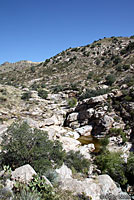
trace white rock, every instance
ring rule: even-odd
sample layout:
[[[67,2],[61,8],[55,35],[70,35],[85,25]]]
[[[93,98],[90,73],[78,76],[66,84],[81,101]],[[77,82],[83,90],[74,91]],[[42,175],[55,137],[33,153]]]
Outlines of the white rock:
[[[80,136],[80,134],[78,132],[74,131],[70,131],[66,133],[66,136],[72,137],[77,140]]]
[[[111,117],[107,115],[104,115],[104,116],[101,121],[103,126],[106,128],[109,128],[107,129],[111,128],[113,123],[114,123],[114,119]]]
[[[68,168],[63,162],[63,166],[62,164],[61,168],[55,170],[59,175],[59,176],[62,180],[70,178],[72,178],[72,172],[70,168]]]
[[[95,111],[93,108],[89,108],[87,111],[89,119],[91,117],[92,117]]]
[[[78,114],[80,113],[74,112],[70,114],[69,114],[67,118],[67,121],[71,122],[76,121],[77,121],[78,117]]]
[[[46,126],[50,126],[55,124],[54,119],[53,118],[49,118],[44,120],[44,125]]]
[[[87,125],[79,128],[77,128],[74,130],[80,134],[80,135],[87,136],[91,135],[92,127],[91,125]]]
[[[84,145],[84,146],[80,146],[79,149],[80,153],[86,158],[90,160],[91,158],[90,152],[92,152],[90,150],[92,149],[90,147],[92,146]],[[92,148],[93,150],[93,145]],[[94,149],[95,149],[95,148],[94,147]]]
[[[106,93],[105,95],[101,95],[96,97],[92,97],[90,98],[90,102],[95,103],[103,102],[106,101],[106,100],[108,96]]]
[[[67,151],[67,152],[71,150],[78,151],[79,149],[79,147],[81,144],[79,141],[72,138],[66,137],[62,137],[58,140],[61,140],[59,141],[63,143],[63,149]]]
[[[12,180],[16,180],[20,182],[27,183],[31,180],[32,180],[34,174],[35,176],[36,174],[36,173],[34,169],[28,164],[25,165],[15,169],[16,170],[11,173],[12,177],[11,175]]]

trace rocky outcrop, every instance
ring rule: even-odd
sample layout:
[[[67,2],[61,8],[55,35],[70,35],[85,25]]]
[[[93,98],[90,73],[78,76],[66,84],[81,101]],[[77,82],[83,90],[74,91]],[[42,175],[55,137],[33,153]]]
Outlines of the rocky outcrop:
[[[67,114],[66,121],[65,119],[64,125],[69,127],[73,129],[81,135],[85,135],[86,136],[91,134],[97,136],[104,136],[108,133],[109,129],[113,127],[121,128],[125,127],[121,117],[117,114],[112,106],[112,99],[120,98],[122,95],[121,91],[117,90],[113,90],[111,93],[89,98],[90,99],[85,99],[80,103],[78,105],[75,109],[75,110]],[[85,127],[87,130],[87,127],[89,127],[89,131],[84,131]],[[118,122],[114,120],[116,120],[117,118]],[[82,132],[78,130],[83,130]]]
[[[61,168],[56,170],[56,171],[59,175],[61,183],[60,184],[61,189],[63,190],[67,190],[71,191],[75,194],[80,194],[84,193],[87,196],[92,198],[92,200],[99,200],[107,198],[110,200],[113,198],[117,200],[121,200],[120,196],[123,195],[123,194],[120,188],[118,188],[113,180],[107,175],[101,175],[97,176],[93,179],[94,178],[87,178],[83,180],[79,180],[72,178],[72,174],[71,170],[66,167],[68,166],[63,165]],[[130,198],[125,192],[124,197],[126,194],[126,196],[129,200]]]

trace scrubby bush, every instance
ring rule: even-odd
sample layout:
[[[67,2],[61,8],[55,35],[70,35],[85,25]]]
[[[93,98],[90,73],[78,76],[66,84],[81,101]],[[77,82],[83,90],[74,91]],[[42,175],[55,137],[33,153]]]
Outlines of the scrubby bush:
[[[30,68],[32,73],[36,72],[35,71],[35,66],[33,66]]]
[[[134,35],[133,35],[129,37],[131,38],[129,39],[134,39]]]
[[[127,160],[126,177],[127,175],[128,181],[132,184],[133,184],[134,176],[134,154],[132,151],[129,155],[128,159]]]
[[[2,138],[3,138],[1,145],[0,160],[0,166],[7,165],[9,165],[13,169],[17,167],[21,166],[25,164],[29,164],[38,172],[44,172],[48,170],[50,168],[58,167],[62,165],[64,156],[65,156],[65,151],[63,151],[62,146],[60,142],[56,140],[51,142],[48,138],[48,133],[37,129],[31,129],[29,125],[25,122],[22,123],[14,123],[8,128],[7,133],[4,134]]]
[[[101,95],[106,94],[111,91],[108,89],[99,89],[97,90],[87,89],[86,92],[85,92],[78,98],[81,100],[92,97],[95,97]]]
[[[92,71],[88,73],[87,78],[87,79],[91,79],[93,77],[94,73],[93,71]]]
[[[110,73],[107,77],[106,75],[106,83],[111,86],[112,86],[112,85],[116,80],[116,79],[115,75],[111,74]]]
[[[96,163],[98,167],[102,172],[102,174],[107,174],[113,178],[113,180],[117,182],[122,185],[125,185],[127,183],[127,179],[125,175],[125,163],[121,156],[122,155],[121,152],[112,152],[106,151],[101,154],[97,156],[96,155],[95,161],[95,165]]]
[[[31,92],[30,91],[28,92],[24,92],[21,97],[21,99],[26,100],[28,101],[31,97]]]
[[[76,171],[77,172],[87,173],[90,165],[90,161],[88,159],[84,158],[85,157],[81,154],[80,153],[79,151],[75,152],[71,150],[71,151],[68,152],[66,158],[65,156],[64,163],[70,168],[74,168]]]
[[[105,151],[107,146],[109,143],[109,138],[107,137],[100,139],[100,143],[101,149],[99,150],[104,151]]]
[[[48,92],[45,90],[40,88],[38,91],[38,94],[41,98],[46,99],[48,96]]]
[[[52,89],[54,93],[59,93],[57,92],[63,91],[64,87],[61,85],[57,85],[52,88]]]
[[[73,97],[69,99],[68,102],[68,106],[72,108],[73,107],[75,107],[77,103],[77,99],[74,97]]]
[[[99,65],[101,63],[100,59],[97,58],[96,61],[96,65]]]
[[[134,85],[134,76],[129,76],[125,77],[125,78],[123,82],[123,83],[128,85],[130,87]]]

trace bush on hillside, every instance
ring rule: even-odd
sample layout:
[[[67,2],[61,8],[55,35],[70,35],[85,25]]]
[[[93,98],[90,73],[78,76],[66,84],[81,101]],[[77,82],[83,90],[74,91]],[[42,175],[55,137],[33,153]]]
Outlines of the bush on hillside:
[[[31,92],[24,92],[21,97],[21,99],[26,100],[28,101],[31,97]]]
[[[48,92],[45,90],[40,88],[38,91],[38,94],[41,98],[46,99],[48,96]]]
[[[122,185],[125,185],[127,183],[127,179],[125,175],[125,163],[121,156],[122,155],[121,152],[112,152],[106,151],[100,154],[101,155],[96,156],[95,161],[95,165],[96,163],[98,167],[102,172],[102,174],[107,174],[115,181]]]
[[[74,97],[73,97],[69,99],[68,102],[68,106],[71,108],[75,107],[77,103],[77,99]]]
[[[112,86],[112,85],[116,80],[116,79],[115,75],[111,74],[110,73],[107,77],[106,75],[106,83],[111,86]]]
[[[92,71],[88,73],[87,78],[87,79],[91,79],[93,77],[94,73],[93,71]]]
[[[76,171],[77,172],[87,173],[89,169],[90,163],[90,161],[88,159],[84,158],[85,157],[81,154],[80,153],[79,151],[75,152],[71,150],[71,151],[68,152],[66,158],[65,156],[64,163],[70,168],[74,168]]]
[[[129,155],[128,159],[127,160],[126,177],[127,175],[128,181],[132,184],[133,184],[134,176],[134,154],[132,151]]]
[[[111,91],[108,89],[99,89],[97,90],[87,89],[86,92],[85,92],[78,98],[81,100],[92,97],[95,97],[101,95],[106,94]]]
[[[35,170],[35,171],[40,173],[44,173],[49,171],[49,176],[56,178],[54,172],[53,174],[52,172],[50,176],[50,171],[54,171],[52,170],[59,167],[63,164],[63,160],[67,166],[71,168],[73,167],[77,172],[83,172],[83,173],[87,171],[89,166],[89,161],[82,156],[79,152],[75,152],[71,151],[67,153],[63,150],[62,145],[58,140],[54,140],[54,141],[49,140],[47,132],[46,132],[36,129],[31,128],[26,122],[22,122],[20,123],[14,123],[8,128],[7,132],[3,134],[1,146],[0,159],[0,165],[1,167],[6,165],[7,167],[8,165],[13,169],[14,169],[21,166],[26,164],[30,164]]]
[[[29,164],[38,172],[44,172],[50,168],[58,167],[62,165],[64,156],[65,156],[65,152],[63,151],[62,146],[60,142],[56,140],[51,142],[48,138],[48,133],[37,129],[33,129],[25,122],[21,123],[14,123],[8,128],[7,133],[4,134],[2,138],[0,157],[0,164],[1,166],[8,165],[13,169],[14,169],[25,164]]]

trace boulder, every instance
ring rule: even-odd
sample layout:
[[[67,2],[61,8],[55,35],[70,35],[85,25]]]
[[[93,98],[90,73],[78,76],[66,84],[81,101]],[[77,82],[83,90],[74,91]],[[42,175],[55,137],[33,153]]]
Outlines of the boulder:
[[[76,121],[77,121],[78,117],[78,114],[80,113],[74,112],[70,114],[69,114],[67,118],[67,121],[71,122]]]
[[[110,129],[111,128],[113,123],[114,123],[114,119],[111,117],[107,115],[103,115],[105,116],[101,119],[102,127],[103,125],[106,129]]]
[[[91,125],[87,125],[79,128],[77,128],[74,130],[80,134],[80,135],[87,136],[91,135],[92,127]]]
[[[72,178],[72,172],[70,168],[68,168],[63,162],[63,164],[60,168],[55,170],[58,174],[61,180],[68,179]]]
[[[94,97],[92,97],[88,99],[85,99],[83,102],[90,104],[91,103],[98,103],[105,102],[108,97],[108,95],[106,94],[102,95],[101,95]]]
[[[80,134],[78,132],[74,131],[70,131],[66,133],[66,136],[72,137],[77,140],[80,136]]]
[[[87,159],[91,160],[91,157],[90,152],[92,152],[96,149],[95,148],[94,144],[87,144],[89,145],[80,146],[79,149],[80,153]]]
[[[87,111],[88,115],[88,118],[91,118],[93,115],[95,111],[93,108],[89,108]]]
[[[62,142],[63,149],[67,152],[71,150],[76,151],[80,150],[78,149],[81,144],[79,141],[72,138],[66,137],[62,136],[64,137],[62,137],[58,140],[60,140],[60,142]]]
[[[11,178],[12,180],[16,180],[20,182],[27,183],[32,180],[33,176],[37,174],[36,173],[34,169],[28,164],[25,165],[15,169],[16,170],[11,173]]]

